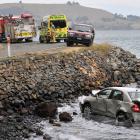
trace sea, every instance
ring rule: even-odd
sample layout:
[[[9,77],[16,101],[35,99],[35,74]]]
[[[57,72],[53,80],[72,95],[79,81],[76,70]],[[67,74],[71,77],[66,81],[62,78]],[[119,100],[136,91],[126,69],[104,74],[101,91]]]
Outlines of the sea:
[[[140,30],[105,30],[101,31],[97,30],[95,36],[95,43],[106,43],[113,44],[115,46],[121,47],[125,50],[129,51],[137,56],[137,58],[140,58]]]

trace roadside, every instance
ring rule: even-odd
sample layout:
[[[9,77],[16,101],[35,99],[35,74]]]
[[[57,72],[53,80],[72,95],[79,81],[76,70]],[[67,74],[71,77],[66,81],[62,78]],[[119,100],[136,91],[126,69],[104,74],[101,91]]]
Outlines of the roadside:
[[[27,53],[43,52],[45,51],[48,52],[53,53],[55,51],[61,49],[59,48],[64,48],[65,44],[64,43],[50,44],[41,44],[37,42],[32,42],[30,43],[17,43],[11,44],[11,55],[14,56],[18,56],[23,55]],[[0,57],[3,58],[7,57],[7,48],[6,44],[1,44],[0,51]]]

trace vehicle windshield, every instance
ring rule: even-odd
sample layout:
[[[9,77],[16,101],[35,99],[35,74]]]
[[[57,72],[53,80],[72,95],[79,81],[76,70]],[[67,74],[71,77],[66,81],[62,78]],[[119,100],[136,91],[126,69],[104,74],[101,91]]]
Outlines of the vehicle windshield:
[[[12,19],[11,21],[14,26],[19,26],[19,24],[23,24],[22,20],[20,19]]]
[[[49,22],[52,22],[56,29],[57,28],[64,28],[68,25],[66,25],[66,21],[64,20],[56,20],[52,21]]]
[[[33,25],[34,23],[34,19],[32,18],[23,18],[22,21],[24,24],[25,25]]]
[[[73,30],[84,32],[91,32],[91,28],[88,26],[78,25],[74,25],[73,28]]]
[[[129,95],[133,101],[135,100],[140,101],[140,92],[129,92]]]

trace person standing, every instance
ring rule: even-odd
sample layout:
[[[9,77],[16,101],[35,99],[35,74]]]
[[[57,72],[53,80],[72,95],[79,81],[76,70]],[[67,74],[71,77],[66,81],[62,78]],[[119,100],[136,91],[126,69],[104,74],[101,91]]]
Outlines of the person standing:
[[[54,24],[52,22],[50,23],[51,29],[51,42],[55,43],[56,41],[56,33]]]

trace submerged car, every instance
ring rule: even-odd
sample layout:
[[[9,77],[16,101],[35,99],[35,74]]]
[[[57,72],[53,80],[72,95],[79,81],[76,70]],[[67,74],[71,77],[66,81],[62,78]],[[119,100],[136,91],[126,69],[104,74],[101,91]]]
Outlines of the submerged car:
[[[136,88],[120,87],[109,87],[111,88],[106,88],[100,91],[96,92],[93,91],[91,95],[91,96],[84,97],[86,98],[81,102],[80,101],[80,106],[81,112],[82,112],[84,117],[89,119],[89,118],[94,116],[94,114],[95,114],[112,117],[115,118],[116,122],[115,120],[116,125],[119,125],[120,122],[126,123],[126,122],[130,124],[131,125],[133,125],[133,123],[138,122],[140,121],[140,88]]]
[[[69,31],[68,29],[67,45],[68,46],[73,46],[75,42],[78,46],[78,44],[82,44],[87,46],[91,46],[93,43],[94,38],[95,34],[95,31],[93,26],[92,25],[82,24],[74,24],[72,28],[71,27]]]

